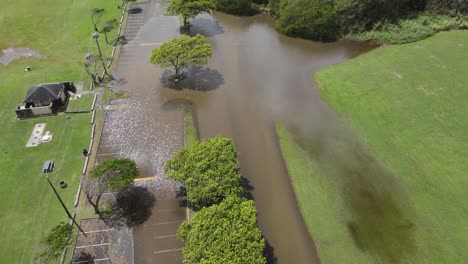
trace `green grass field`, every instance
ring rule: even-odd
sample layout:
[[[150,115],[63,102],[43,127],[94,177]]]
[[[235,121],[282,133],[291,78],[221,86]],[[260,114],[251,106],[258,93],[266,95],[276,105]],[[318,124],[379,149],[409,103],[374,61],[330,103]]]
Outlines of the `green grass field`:
[[[338,114],[345,125],[350,127],[363,148],[374,158],[368,161],[383,170],[386,177],[375,174],[354,176],[358,171],[350,174],[348,179],[338,179],[334,164],[342,158],[329,157],[318,159],[297,144],[295,136],[282,126],[278,126],[281,146],[304,217],[316,244],[323,263],[466,263],[468,259],[466,248],[468,241],[466,234],[468,207],[466,200],[468,145],[468,31],[443,32],[423,41],[399,46],[383,47],[344,63],[321,70],[314,78],[319,85],[321,95]],[[382,193],[368,193],[365,188],[370,184]],[[349,209],[356,204],[353,199],[360,199],[369,203]],[[348,166],[352,168],[359,160],[351,158]],[[358,198],[348,193],[358,190]],[[348,153],[341,149],[336,153]],[[369,181],[368,176],[376,177]],[[360,215],[363,210],[368,213]]]
[[[89,146],[90,134],[90,114],[72,114],[68,120],[64,114],[27,120],[16,120],[14,110],[22,101],[29,87],[41,83],[62,81],[89,82],[88,77],[82,67],[82,62],[87,52],[95,52],[96,47],[91,35],[93,31],[89,16],[89,9],[96,7],[105,8],[109,12],[101,19],[102,23],[110,18],[120,19],[121,10],[116,9],[117,2],[104,0],[47,0],[38,2],[31,0],[6,0],[1,3],[0,16],[0,49],[15,47],[27,47],[40,52],[42,59],[26,58],[17,60],[6,66],[0,65],[0,121],[2,125],[0,132],[0,145],[2,149],[0,156],[0,191],[2,198],[0,202],[0,235],[4,242],[0,249],[0,263],[33,263],[33,258],[41,237],[48,229],[62,221],[66,221],[67,217],[63,210],[51,191],[41,171],[43,162],[48,159],[54,159],[57,168],[50,176],[54,183],[65,179],[69,184],[68,188],[60,191],[68,207],[72,209],[84,160],[81,151]],[[33,148],[24,147],[35,123],[46,123],[45,131],[50,131],[53,135],[52,142]],[[102,37],[100,45],[109,57],[111,47],[106,45]],[[32,72],[23,72],[26,65],[32,66]],[[89,100],[83,99],[82,103]]]

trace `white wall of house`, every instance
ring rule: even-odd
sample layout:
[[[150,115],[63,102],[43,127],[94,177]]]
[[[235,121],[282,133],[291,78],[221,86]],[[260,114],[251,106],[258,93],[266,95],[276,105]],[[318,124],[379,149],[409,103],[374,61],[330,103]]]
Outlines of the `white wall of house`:
[[[33,113],[35,114],[33,115],[45,115],[52,114],[52,110],[50,106],[44,106],[40,107],[33,107],[31,108]]]

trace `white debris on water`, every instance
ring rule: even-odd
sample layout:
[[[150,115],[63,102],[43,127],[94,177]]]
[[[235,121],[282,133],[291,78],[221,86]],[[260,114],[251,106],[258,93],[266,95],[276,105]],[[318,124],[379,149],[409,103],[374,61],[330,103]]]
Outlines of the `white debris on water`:
[[[106,123],[104,133],[108,135],[111,144],[117,147],[122,157],[127,157],[133,159],[139,166],[145,177],[153,176],[159,178],[155,180],[143,182],[150,185],[158,189],[174,190],[178,189],[179,185],[172,181],[164,178],[164,166],[166,161],[179,149],[181,140],[180,135],[173,127],[178,127],[171,120],[163,119],[164,114],[153,104],[155,103],[148,99],[137,100],[133,98],[117,100],[112,102],[112,106],[106,119]]]

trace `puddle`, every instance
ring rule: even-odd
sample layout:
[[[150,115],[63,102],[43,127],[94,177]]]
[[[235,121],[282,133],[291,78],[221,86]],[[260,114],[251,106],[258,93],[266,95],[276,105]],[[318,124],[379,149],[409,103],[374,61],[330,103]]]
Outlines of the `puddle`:
[[[14,61],[23,57],[30,57],[41,58],[41,56],[39,52],[28,48],[23,48],[19,47],[21,48],[10,48],[2,50],[3,54],[0,58],[0,64],[2,64],[5,66]]]

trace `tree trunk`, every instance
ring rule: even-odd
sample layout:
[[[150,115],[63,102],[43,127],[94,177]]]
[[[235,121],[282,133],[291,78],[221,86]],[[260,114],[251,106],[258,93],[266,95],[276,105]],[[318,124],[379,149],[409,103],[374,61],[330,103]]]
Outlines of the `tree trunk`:
[[[183,26],[186,30],[187,26],[187,18],[185,15],[183,18]]]
[[[105,39],[107,44],[110,44],[112,43],[109,43],[107,33],[104,33]]]

